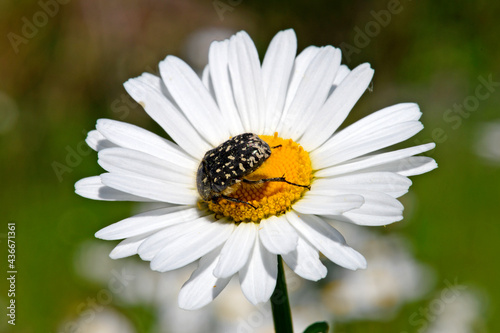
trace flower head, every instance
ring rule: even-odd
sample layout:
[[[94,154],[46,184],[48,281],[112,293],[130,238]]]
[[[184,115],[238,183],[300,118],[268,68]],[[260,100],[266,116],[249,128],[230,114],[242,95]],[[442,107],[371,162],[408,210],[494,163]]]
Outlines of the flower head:
[[[227,40],[211,44],[208,63],[201,80],[188,65],[172,55],[160,63],[160,77],[146,73],[125,83],[126,90],[165,131],[175,143],[130,124],[106,119],[99,119],[95,130],[89,133],[87,143],[98,152],[99,163],[108,173],[83,179],[76,184],[76,193],[91,199],[162,202],[165,207],[136,215],[111,225],[96,233],[96,237],[109,240],[124,239],[109,255],[114,259],[138,254],[144,260],[151,261],[151,268],[162,272],[176,269],[198,260],[198,267],[180,291],[179,303],[182,308],[193,309],[206,305],[222,291],[233,275],[238,274],[243,292],[249,301],[255,304],[269,300],[276,284],[277,255],[281,255],[288,266],[301,277],[316,281],[326,276],[327,270],[320,260],[320,253],[340,266],[353,270],[367,267],[363,255],[349,247],[342,235],[328,223],[333,220],[363,225],[385,225],[402,219],[403,206],[396,198],[406,193],[412,182],[407,177],[430,171],[437,166],[433,159],[414,155],[433,149],[434,143],[387,152],[380,150],[410,138],[424,127],[418,120],[421,114],[416,104],[399,104],[376,112],[342,130],[337,130],[372,80],[373,72],[368,63],[351,70],[341,64],[341,51],[331,46],[306,48],[296,57],[296,38],[293,29],[278,33],[273,39],[261,65],[254,43],[244,31]],[[242,133],[251,133],[254,141],[235,142]],[[251,155],[242,148],[255,150]]]

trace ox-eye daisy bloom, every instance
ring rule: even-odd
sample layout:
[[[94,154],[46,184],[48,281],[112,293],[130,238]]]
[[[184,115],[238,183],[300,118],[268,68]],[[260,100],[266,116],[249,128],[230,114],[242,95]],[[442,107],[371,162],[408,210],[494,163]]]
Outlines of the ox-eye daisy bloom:
[[[209,61],[201,78],[183,61],[170,55],[159,64],[160,77],[146,73],[125,83],[125,89],[165,131],[174,142],[127,123],[105,119],[98,120],[96,128],[88,134],[87,143],[98,152],[99,163],[108,173],[83,179],[75,185],[78,195],[97,200],[115,200],[165,203],[165,207],[136,215],[111,225],[96,233],[96,237],[108,240],[125,239],[109,254],[114,259],[138,254],[143,260],[151,261],[151,268],[164,273],[198,261],[198,266],[179,293],[179,304],[182,308],[195,309],[208,304],[220,293],[234,275],[238,275],[242,290],[247,299],[254,304],[268,301],[276,285],[279,255],[294,272],[303,278],[316,281],[326,276],[327,270],[320,260],[320,253],[338,265],[353,270],[367,267],[363,256],[348,245],[340,233],[328,223],[333,220],[363,225],[386,225],[402,219],[403,205],[396,199],[406,193],[411,183],[408,177],[430,171],[437,166],[433,159],[416,155],[434,148],[434,143],[386,152],[380,150],[410,138],[424,127],[419,121],[421,114],[417,105],[409,103],[395,105],[376,112],[342,130],[337,130],[372,80],[373,71],[367,63],[350,70],[341,63],[341,51],[331,46],[309,47],[296,56],[297,43],[294,30],[279,32],[273,39],[261,65],[254,43],[245,32],[239,32],[228,40],[211,43]],[[227,141],[244,133],[253,133],[261,145],[254,150],[255,159],[249,160],[240,155],[247,141],[238,147]],[[220,156],[221,165],[207,152],[222,145],[227,154]],[[277,181],[247,183],[268,178],[279,178],[293,184]],[[199,190],[201,181],[208,191],[204,196]],[[198,168],[209,159],[212,163],[202,167],[202,178]]]

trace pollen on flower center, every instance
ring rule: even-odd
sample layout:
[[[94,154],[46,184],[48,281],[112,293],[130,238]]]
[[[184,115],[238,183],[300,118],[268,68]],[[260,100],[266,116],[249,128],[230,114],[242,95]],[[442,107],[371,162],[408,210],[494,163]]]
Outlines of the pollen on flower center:
[[[230,196],[252,204],[255,208],[245,204],[232,202],[221,198],[218,203],[208,202],[209,209],[218,214],[230,217],[236,222],[247,221],[258,221],[269,216],[282,214],[291,208],[292,204],[298,200],[308,188],[293,185],[282,182],[271,181],[259,184],[252,184],[241,182],[232,186]],[[260,135],[259,137],[272,147],[271,156],[255,171],[243,178],[250,180],[257,180],[284,176],[287,181],[295,184],[310,185],[312,177],[312,170],[309,155],[301,146],[292,140],[278,137],[278,132],[274,136]]]

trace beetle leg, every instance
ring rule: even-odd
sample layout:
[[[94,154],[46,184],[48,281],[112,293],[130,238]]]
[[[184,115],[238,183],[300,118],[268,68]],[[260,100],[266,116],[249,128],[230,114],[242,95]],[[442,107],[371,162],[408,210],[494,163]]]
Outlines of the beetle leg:
[[[254,180],[242,179],[243,182],[250,184],[261,184],[267,182],[284,182],[291,185],[302,187],[306,188],[310,190],[310,185],[302,185],[293,183],[286,180],[284,176],[281,177],[269,178],[267,178],[258,180]]]
[[[220,197],[225,199],[229,201],[240,203],[243,203],[248,205],[255,209],[256,209],[256,207],[248,202],[241,200],[237,198],[232,197],[221,194]]]
[[[272,149],[282,147],[281,143],[280,145],[274,146],[269,148],[271,148]]]

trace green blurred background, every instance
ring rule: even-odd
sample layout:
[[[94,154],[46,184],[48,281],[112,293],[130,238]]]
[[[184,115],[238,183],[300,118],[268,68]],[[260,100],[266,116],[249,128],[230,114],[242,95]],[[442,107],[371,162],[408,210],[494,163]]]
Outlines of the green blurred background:
[[[197,41],[207,30],[224,35],[244,29],[254,40],[262,57],[271,38],[279,29],[294,28],[298,38],[299,51],[309,45],[343,46],[344,62],[351,67],[368,61],[376,71],[371,92],[366,92],[347,120],[351,122],[383,107],[401,102],[417,102],[422,110],[425,129],[404,145],[435,141],[439,146],[428,154],[437,160],[439,168],[429,174],[413,178],[414,184],[402,200],[407,207],[403,222],[376,230],[385,236],[395,232],[404,237],[416,260],[430,266],[435,275],[433,287],[418,300],[404,304],[390,320],[364,319],[334,323],[334,332],[417,332],[418,328],[408,320],[419,308],[428,306],[448,281],[456,281],[476,293],[480,306],[472,329],[464,332],[500,332],[498,317],[500,302],[498,255],[500,251],[500,223],[499,219],[500,177],[499,136],[486,131],[499,120],[500,85],[484,86],[483,80],[500,82],[499,1],[438,2],[429,0],[375,1],[194,1],[42,1],[0,1],[0,139],[1,211],[0,248],[1,276],[7,276],[7,222],[16,222],[17,276],[16,292],[17,318],[15,329],[6,323],[7,288],[6,278],[0,279],[1,331],[26,332],[62,332],[63,323],[81,315],[81,303],[104,287],[80,275],[75,262],[82,245],[92,241],[94,233],[101,228],[130,215],[135,208],[132,203],[113,203],[90,201],[74,194],[74,183],[81,178],[101,173],[94,154],[83,144],[86,133],[93,128],[98,117],[125,121],[162,133],[157,125],[126,94],[121,83],[146,71],[155,72],[159,61],[169,54],[179,55],[199,71],[207,60],[207,54]],[[127,305],[111,302],[110,306],[126,316],[137,332],[153,332],[154,311],[150,305]]]

